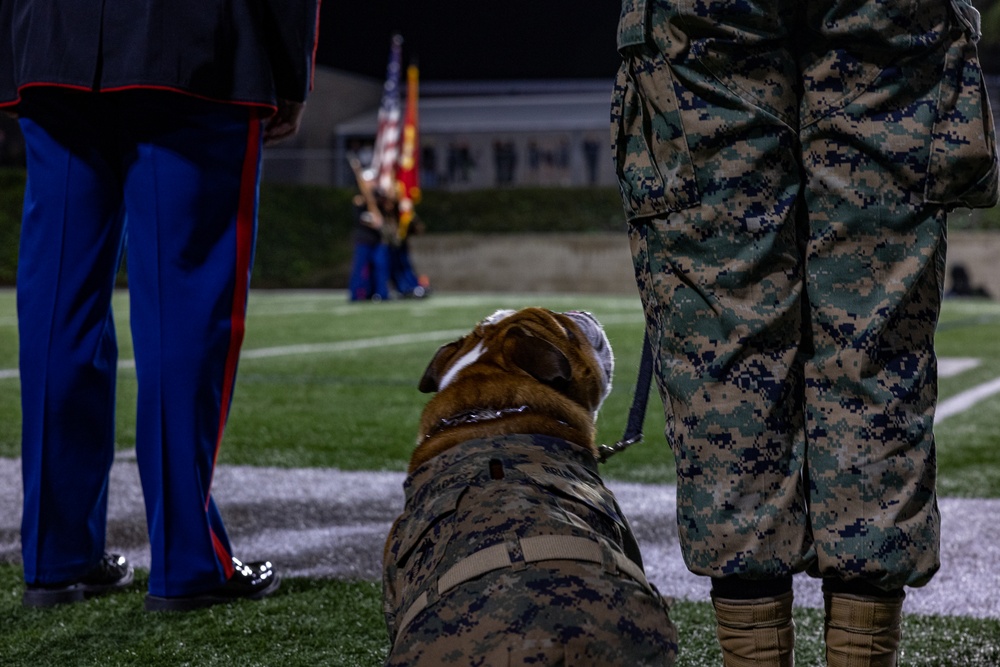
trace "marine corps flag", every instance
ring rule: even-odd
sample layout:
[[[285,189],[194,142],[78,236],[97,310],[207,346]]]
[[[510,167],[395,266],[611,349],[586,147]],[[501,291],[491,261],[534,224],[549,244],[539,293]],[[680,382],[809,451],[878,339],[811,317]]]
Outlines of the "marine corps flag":
[[[402,143],[397,171],[397,185],[399,200],[399,238],[405,238],[409,224],[414,216],[414,206],[419,203],[421,195],[419,184],[419,168],[418,159],[419,151],[418,128],[418,67],[412,63],[407,69],[407,103],[402,135]]]
[[[392,36],[389,62],[380,106],[377,118],[377,130],[372,161],[369,170],[378,190],[391,197],[395,196],[396,171],[399,152],[401,106],[400,97],[400,80],[403,38],[398,33]]]

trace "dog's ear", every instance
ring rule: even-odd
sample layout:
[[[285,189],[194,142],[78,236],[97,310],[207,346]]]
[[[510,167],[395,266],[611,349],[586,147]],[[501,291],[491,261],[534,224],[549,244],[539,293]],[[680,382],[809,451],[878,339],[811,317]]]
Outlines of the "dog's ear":
[[[463,339],[459,339],[440,347],[425,370],[418,386],[419,391],[423,393],[433,393],[438,391],[440,379],[451,361],[460,348]]]
[[[558,347],[543,339],[532,335],[520,327],[513,327],[507,332],[505,345],[509,346],[508,358],[519,367],[541,382],[560,391],[564,390],[572,378],[572,371],[569,359]]]

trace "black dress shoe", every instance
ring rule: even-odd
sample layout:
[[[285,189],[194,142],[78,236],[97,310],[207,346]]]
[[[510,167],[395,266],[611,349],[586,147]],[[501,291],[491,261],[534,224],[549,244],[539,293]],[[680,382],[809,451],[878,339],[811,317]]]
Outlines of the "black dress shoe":
[[[145,601],[145,611],[185,611],[199,609],[243,599],[250,600],[258,600],[277,591],[280,585],[280,578],[270,562],[266,561],[245,564],[233,557],[234,573],[230,579],[216,589],[202,594],[179,597],[160,597],[147,594]]]
[[[118,554],[105,553],[98,565],[80,580],[53,584],[36,584],[27,586],[22,599],[24,607],[47,608],[62,604],[75,602],[125,588],[133,582],[134,570],[125,557]]]

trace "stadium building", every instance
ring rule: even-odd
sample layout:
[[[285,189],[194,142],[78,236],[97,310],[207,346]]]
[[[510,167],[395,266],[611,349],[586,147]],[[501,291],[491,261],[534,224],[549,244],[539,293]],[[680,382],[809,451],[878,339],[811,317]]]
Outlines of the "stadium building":
[[[609,133],[611,80],[564,80],[560,81],[502,81],[421,83],[419,115],[421,186],[425,189],[461,190],[500,187],[614,185]],[[350,187],[355,182],[346,158],[353,153],[366,165],[374,142],[382,82],[319,66],[301,134],[293,141],[265,151],[265,178],[273,182],[302,183]]]

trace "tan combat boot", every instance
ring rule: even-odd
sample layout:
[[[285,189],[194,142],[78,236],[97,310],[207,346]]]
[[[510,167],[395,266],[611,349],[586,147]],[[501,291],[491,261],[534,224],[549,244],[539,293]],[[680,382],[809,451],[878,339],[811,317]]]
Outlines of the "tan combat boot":
[[[855,595],[825,593],[825,634],[827,663],[828,667],[895,667],[901,635],[900,623],[903,598],[889,599]]]
[[[717,621],[717,634],[723,653],[723,667],[792,667],[794,663],[794,624],[792,618],[792,593],[788,592],[778,597],[749,600],[735,600],[712,597]]]

